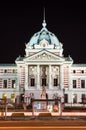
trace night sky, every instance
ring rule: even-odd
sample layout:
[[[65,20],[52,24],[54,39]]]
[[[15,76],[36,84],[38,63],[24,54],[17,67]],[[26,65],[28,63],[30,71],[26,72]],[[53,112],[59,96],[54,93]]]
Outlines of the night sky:
[[[73,58],[75,64],[76,63],[86,63],[86,5],[85,3],[77,2],[76,3],[72,1],[66,2],[61,1],[56,3],[54,0],[52,1],[48,1],[46,2],[45,0],[41,1],[34,0],[34,1],[26,3],[21,2],[19,3],[1,3],[0,6],[0,63],[15,63],[15,60],[19,55],[24,56],[25,54],[25,43],[27,43],[30,39],[33,34],[41,30],[42,26],[43,16],[43,7],[45,7],[46,17],[45,17],[47,25],[47,29],[55,34],[59,40],[59,41],[63,43],[64,53],[64,55],[65,57],[69,55]],[[65,1],[67,0],[63,0]]]

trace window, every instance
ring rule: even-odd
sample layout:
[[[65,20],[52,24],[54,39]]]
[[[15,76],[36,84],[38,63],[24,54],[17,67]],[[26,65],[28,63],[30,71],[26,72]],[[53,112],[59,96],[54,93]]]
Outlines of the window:
[[[12,88],[15,88],[15,80],[12,80]]]
[[[4,73],[7,73],[7,70],[5,68]]]
[[[81,73],[84,73],[84,70],[81,70]]]
[[[57,86],[58,84],[58,79],[56,77],[54,80],[54,86]]]
[[[77,103],[77,94],[73,94],[73,103]]]
[[[7,80],[4,80],[4,86],[2,87],[7,88]]]
[[[17,72],[15,71],[17,70],[13,69],[13,73]]]
[[[76,88],[76,80],[73,80],[73,88]]]
[[[85,80],[81,80],[81,88],[85,88]]]
[[[43,85],[46,86],[46,78],[42,78],[42,87]]]
[[[86,103],[86,94],[82,94],[81,97],[82,103]]]
[[[24,94],[23,92],[20,96],[20,101],[23,102],[24,102]]]
[[[35,79],[33,78],[31,78],[31,86],[35,86]]]
[[[73,73],[76,73],[76,70],[73,70]]]
[[[64,103],[68,103],[68,94],[64,94]]]

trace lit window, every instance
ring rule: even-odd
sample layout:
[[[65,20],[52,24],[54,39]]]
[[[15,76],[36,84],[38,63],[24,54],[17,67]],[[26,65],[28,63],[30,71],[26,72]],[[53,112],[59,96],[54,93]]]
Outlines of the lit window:
[[[12,88],[15,88],[15,80],[12,80]]]
[[[77,94],[73,94],[73,103],[77,103]]]

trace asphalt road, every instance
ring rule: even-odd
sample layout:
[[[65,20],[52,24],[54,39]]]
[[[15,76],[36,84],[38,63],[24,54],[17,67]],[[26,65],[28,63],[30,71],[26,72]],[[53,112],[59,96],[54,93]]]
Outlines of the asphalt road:
[[[62,126],[60,127],[65,126],[70,126],[68,127],[73,126],[80,126],[78,127],[83,126],[85,127],[86,125],[86,120],[79,120],[81,119],[77,120],[76,119],[72,120],[38,120],[32,119],[34,120],[22,121],[24,120],[20,121],[0,121],[0,128],[3,127],[39,127],[52,126],[50,127],[54,126],[52,127],[58,126]]]
[[[18,121],[10,121],[4,120],[6,121],[0,121],[0,130],[86,130],[86,120],[80,120],[82,119],[76,120],[77,119],[71,120],[42,120],[32,119],[34,120],[29,120],[25,121],[21,120],[23,121],[16,120]]]

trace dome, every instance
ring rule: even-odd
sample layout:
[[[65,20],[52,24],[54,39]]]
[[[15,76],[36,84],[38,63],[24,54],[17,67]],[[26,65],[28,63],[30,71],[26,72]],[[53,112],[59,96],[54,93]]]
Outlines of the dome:
[[[49,44],[50,45],[55,44],[53,45],[60,46],[60,43],[58,39],[55,35],[56,34],[51,33],[53,32],[48,31],[47,27],[46,29],[46,23],[44,19],[42,24],[43,28],[41,29],[42,30],[34,34],[31,38],[29,42],[29,46],[38,45],[39,45],[39,44],[42,40],[46,40]]]

